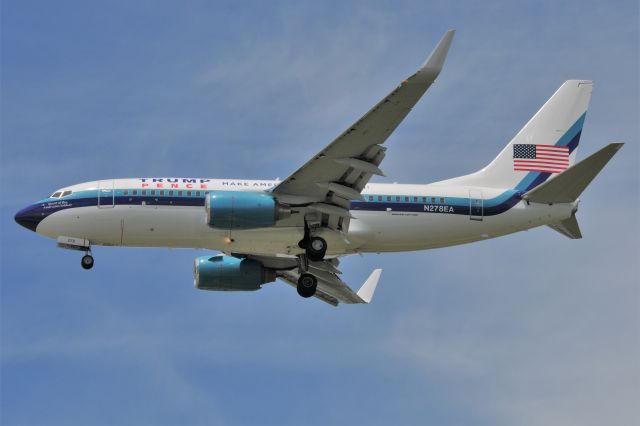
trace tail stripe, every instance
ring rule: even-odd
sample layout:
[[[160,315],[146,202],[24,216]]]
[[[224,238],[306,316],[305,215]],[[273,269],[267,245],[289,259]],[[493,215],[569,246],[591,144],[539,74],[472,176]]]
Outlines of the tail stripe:
[[[554,146],[568,146],[570,155],[578,146],[586,115],[586,111],[580,117],[565,133],[557,142]],[[526,192],[547,180],[551,175],[551,173],[545,172],[530,172],[516,185],[515,189],[522,192]]]

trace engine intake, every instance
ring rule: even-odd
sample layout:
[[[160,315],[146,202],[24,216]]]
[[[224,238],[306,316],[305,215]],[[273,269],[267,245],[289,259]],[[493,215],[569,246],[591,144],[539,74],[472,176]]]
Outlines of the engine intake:
[[[276,277],[273,269],[265,268],[260,262],[250,259],[240,259],[228,256],[219,255],[217,256],[205,256],[196,258],[194,265],[194,283],[195,287],[202,290],[221,291],[251,291],[258,290],[262,284],[274,281]]]
[[[274,226],[277,220],[290,216],[290,211],[278,204],[273,196],[267,193],[231,191],[212,191],[206,195],[205,206],[207,223],[214,228],[225,229],[248,229],[269,227]]]

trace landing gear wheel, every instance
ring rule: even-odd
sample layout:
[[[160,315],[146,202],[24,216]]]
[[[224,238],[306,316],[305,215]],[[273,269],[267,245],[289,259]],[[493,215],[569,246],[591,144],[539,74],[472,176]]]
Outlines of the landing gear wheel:
[[[81,258],[81,267],[87,270],[92,268],[94,264],[94,258],[89,254],[87,254]]]
[[[311,237],[306,247],[306,254],[310,261],[321,261],[324,257],[327,250],[327,243],[323,238],[319,237]]]
[[[299,277],[297,287],[297,291],[300,296],[304,298],[308,298],[314,295],[316,291],[317,285],[317,281],[316,277],[308,273],[304,273]]]

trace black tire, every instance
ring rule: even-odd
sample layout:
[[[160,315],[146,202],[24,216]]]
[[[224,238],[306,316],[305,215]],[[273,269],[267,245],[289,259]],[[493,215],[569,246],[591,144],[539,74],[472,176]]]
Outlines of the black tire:
[[[86,254],[88,255],[83,256],[81,260],[81,264],[82,268],[88,270],[92,268],[94,264],[94,258],[90,255]]]
[[[306,250],[306,254],[309,260],[314,261],[321,261],[324,257],[327,250],[327,243],[323,238],[319,237],[312,237],[307,245]]]
[[[297,291],[300,296],[304,298],[308,298],[313,296],[315,294],[317,286],[317,281],[316,277],[311,274],[303,273],[298,280]]]

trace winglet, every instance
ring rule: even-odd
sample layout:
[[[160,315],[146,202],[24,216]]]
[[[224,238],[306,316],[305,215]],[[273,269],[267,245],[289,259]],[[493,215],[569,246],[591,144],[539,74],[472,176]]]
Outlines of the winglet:
[[[423,64],[419,71],[420,73],[425,72],[434,79],[438,76],[443,67],[449,49],[455,34],[455,30],[450,30],[445,33],[440,41]]]
[[[363,303],[370,303],[372,299],[382,272],[382,269],[375,269],[366,281],[358,291],[356,295],[362,299]]]

